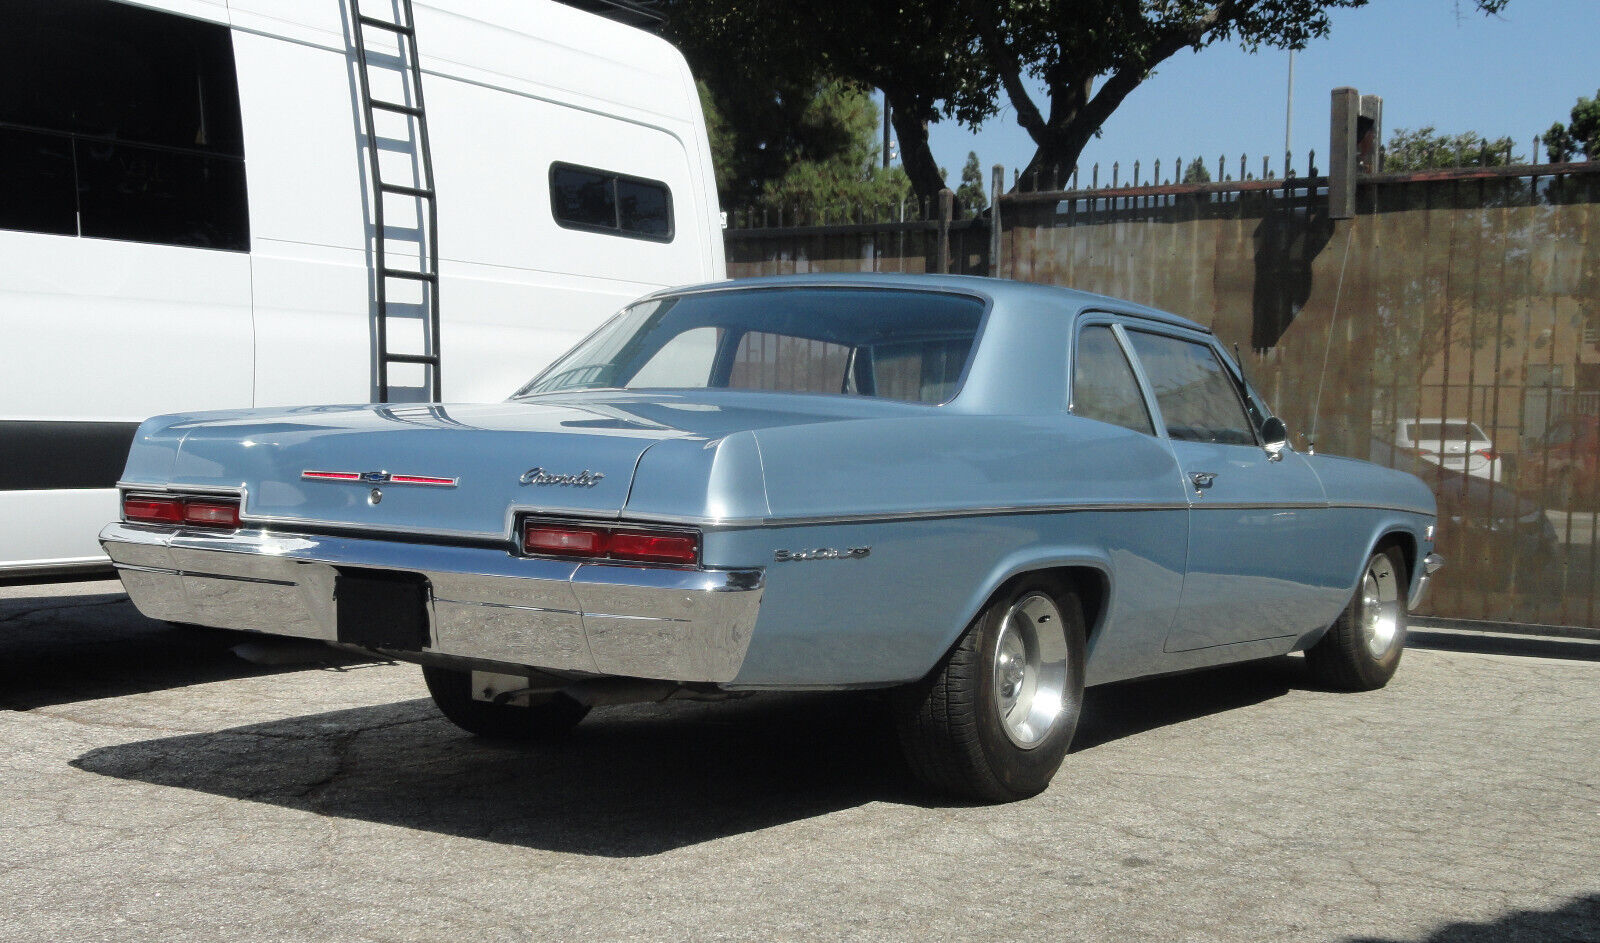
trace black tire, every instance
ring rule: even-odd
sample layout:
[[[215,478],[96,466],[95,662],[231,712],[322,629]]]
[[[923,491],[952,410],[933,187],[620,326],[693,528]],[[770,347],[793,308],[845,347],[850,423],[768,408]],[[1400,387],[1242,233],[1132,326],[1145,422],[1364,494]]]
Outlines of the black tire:
[[[901,689],[896,700],[896,720],[902,748],[913,774],[927,787],[949,796],[988,802],[1014,801],[1035,795],[1047,788],[1069,748],[1082,706],[1085,631],[1081,605],[1075,593],[1055,583],[1035,578],[1017,582],[997,595],[968,628],[939,666],[926,679]],[[1027,747],[1014,740],[1014,726],[1002,717],[1008,683],[1014,693],[1022,682],[997,678],[997,658],[1007,667],[1000,649],[1007,620],[1016,609],[1025,620],[1024,605],[1035,606],[1041,595],[1060,616],[1056,630],[1046,629],[1047,621],[1029,622],[1041,640],[1034,648],[1047,647],[1064,655],[1059,677],[1060,709]],[[1042,683],[1037,672],[1032,680],[1036,688]]]
[[[487,739],[524,741],[553,739],[569,733],[588,713],[591,708],[564,694],[548,695],[528,706],[504,704],[498,705],[471,697],[471,672],[425,665],[422,670],[430,695],[445,717],[464,730]]]
[[[1329,688],[1347,691],[1369,691],[1385,686],[1397,670],[1404,648],[1407,625],[1406,606],[1409,582],[1405,560],[1398,548],[1390,547],[1374,552],[1368,559],[1362,577],[1350,602],[1324,636],[1305,653],[1312,679]],[[1393,619],[1393,625],[1374,629],[1373,620]],[[1374,617],[1373,589],[1377,590],[1379,605]],[[1373,639],[1385,637],[1388,641],[1381,645]]]

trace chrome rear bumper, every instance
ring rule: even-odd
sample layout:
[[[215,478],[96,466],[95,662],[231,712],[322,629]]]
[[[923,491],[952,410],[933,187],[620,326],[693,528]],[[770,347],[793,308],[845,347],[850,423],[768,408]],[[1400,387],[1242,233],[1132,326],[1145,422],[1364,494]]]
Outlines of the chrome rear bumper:
[[[336,642],[339,638],[334,589],[340,567],[422,574],[427,581],[428,653],[548,669],[689,682],[733,681],[744,661],[763,592],[763,571],[649,568],[518,557],[503,550],[247,530],[222,533],[113,522],[99,536],[136,608],[151,618]]]

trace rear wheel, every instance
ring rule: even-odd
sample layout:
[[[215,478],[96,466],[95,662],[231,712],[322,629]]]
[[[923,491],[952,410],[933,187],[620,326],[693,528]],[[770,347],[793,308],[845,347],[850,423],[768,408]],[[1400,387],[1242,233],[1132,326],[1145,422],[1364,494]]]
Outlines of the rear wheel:
[[[422,671],[431,696],[444,716],[462,729],[481,737],[500,740],[525,740],[551,739],[569,733],[589,712],[589,708],[566,694],[543,695],[528,705],[500,704],[474,699],[471,689],[471,672],[424,665]]]
[[[1373,690],[1385,686],[1396,671],[1403,651],[1407,628],[1406,595],[1408,582],[1403,558],[1398,548],[1390,547],[1375,552],[1368,560],[1360,583],[1351,601],[1322,639],[1306,652],[1308,666],[1315,680],[1331,688],[1353,691]]]
[[[998,595],[968,628],[951,652],[929,677],[901,691],[897,721],[903,749],[914,775],[932,789],[963,798],[1000,803],[1033,796],[1046,788],[1062,762],[1076,727],[1082,703],[1085,630],[1080,602],[1073,592],[1048,581],[1029,579]]]

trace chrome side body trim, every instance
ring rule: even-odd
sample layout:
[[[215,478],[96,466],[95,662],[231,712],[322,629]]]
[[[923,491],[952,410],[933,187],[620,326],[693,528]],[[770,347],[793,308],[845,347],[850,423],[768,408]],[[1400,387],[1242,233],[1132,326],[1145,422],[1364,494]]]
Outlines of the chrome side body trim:
[[[1203,510],[1283,510],[1332,508],[1399,512],[1433,517],[1434,510],[1411,506],[1342,502],[1287,503],[1283,502],[1233,503],[1140,502],[1136,503],[1074,503],[1043,505],[956,508],[806,517],[702,518],[623,512],[622,518],[643,523],[674,523],[709,529],[728,528],[816,526],[868,523],[890,523],[975,517],[1070,513],[1074,512]]]
[[[137,608],[152,618],[338,642],[335,588],[340,567],[421,573],[428,581],[429,654],[495,661],[536,668],[690,682],[728,682],[740,673],[765,587],[763,571],[650,568],[518,557],[501,550],[245,530],[224,533],[114,522],[99,537]]]
[[[1429,552],[1422,562],[1421,572],[1415,582],[1414,586],[1409,595],[1407,606],[1408,610],[1414,610],[1420,607],[1424,601],[1434,573],[1444,566],[1445,560],[1441,555]]]

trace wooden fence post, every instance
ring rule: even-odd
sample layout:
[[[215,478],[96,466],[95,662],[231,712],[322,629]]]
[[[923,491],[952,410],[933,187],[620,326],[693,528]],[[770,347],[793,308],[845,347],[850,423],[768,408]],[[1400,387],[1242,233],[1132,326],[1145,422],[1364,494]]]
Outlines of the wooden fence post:
[[[950,269],[949,247],[950,237],[950,227],[953,215],[953,192],[947,188],[939,190],[938,254],[937,271],[941,274],[948,274]]]

